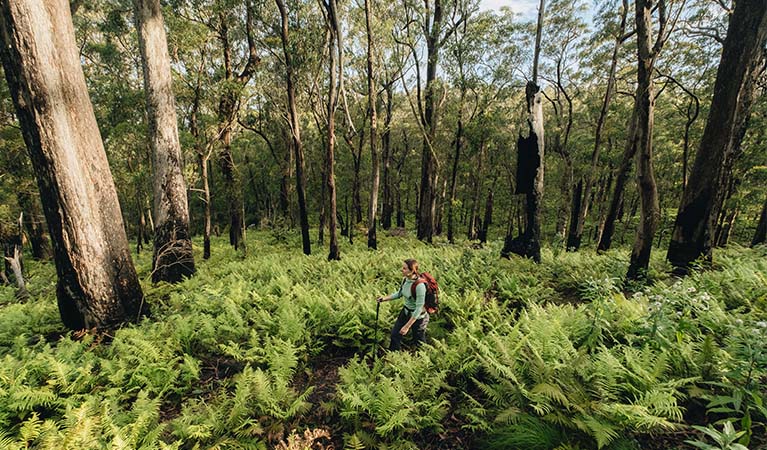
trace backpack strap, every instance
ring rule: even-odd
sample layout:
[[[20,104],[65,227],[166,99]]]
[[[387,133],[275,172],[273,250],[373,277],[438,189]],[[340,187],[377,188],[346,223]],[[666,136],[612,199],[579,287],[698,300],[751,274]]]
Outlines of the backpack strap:
[[[411,297],[415,298],[416,294],[416,289],[418,284],[424,284],[427,282],[426,281],[423,277],[419,276],[419,278],[415,280],[411,286]]]

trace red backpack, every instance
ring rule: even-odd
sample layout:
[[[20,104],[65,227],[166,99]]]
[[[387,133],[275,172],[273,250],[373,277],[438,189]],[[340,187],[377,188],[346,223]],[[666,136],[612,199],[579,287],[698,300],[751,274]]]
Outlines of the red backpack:
[[[429,314],[433,314],[439,311],[439,288],[437,282],[431,274],[427,272],[422,272],[419,277],[411,286],[411,296],[415,299],[417,285],[422,283],[426,285],[426,291],[424,307]]]

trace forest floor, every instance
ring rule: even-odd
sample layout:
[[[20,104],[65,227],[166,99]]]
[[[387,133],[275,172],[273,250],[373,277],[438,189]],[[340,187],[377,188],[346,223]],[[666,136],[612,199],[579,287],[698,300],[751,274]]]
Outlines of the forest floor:
[[[686,449],[715,442],[691,425],[707,427],[711,435],[723,436],[723,424],[731,422],[738,439],[752,449],[766,448],[767,358],[767,250],[735,247],[717,251],[715,267],[680,280],[671,277],[659,251],[655,252],[647,285],[625,285],[622,280],[627,264],[627,251],[621,248],[599,256],[588,250],[572,254],[545,247],[541,265],[519,258],[499,259],[499,240],[480,247],[472,243],[426,245],[407,237],[381,236],[380,252],[369,252],[362,243],[342,245],[342,261],[326,262],[322,248],[311,256],[301,255],[298,236],[282,233],[250,232],[247,256],[215,240],[212,260],[197,260],[198,274],[178,285],[151,285],[148,279],[151,262],[146,251],[135,258],[152,315],[137,324],[104,333],[66,331],[59,321],[55,298],[55,272],[51,264],[27,260],[28,284],[33,297],[25,303],[15,302],[12,288],[0,286],[0,441],[0,448],[212,448],[563,449]],[[414,256],[441,284],[442,309],[429,323],[430,345],[418,351],[387,352],[388,334],[398,310],[394,303],[381,305],[376,358],[371,355],[375,325],[375,297],[397,290],[401,260]]]

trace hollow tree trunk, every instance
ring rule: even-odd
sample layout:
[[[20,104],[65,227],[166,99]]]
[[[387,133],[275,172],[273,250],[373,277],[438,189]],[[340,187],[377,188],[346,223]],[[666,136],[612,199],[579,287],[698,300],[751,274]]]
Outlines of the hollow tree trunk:
[[[68,3],[62,0],[7,0],[0,3],[0,36],[2,40],[2,57],[5,74],[34,169],[50,234],[54,244],[54,260],[57,271],[57,300],[64,325],[74,329],[86,327],[108,327],[136,319],[147,310],[131,257],[116,191],[83,75]]]
[[[723,188],[721,181],[727,175],[722,169],[733,149],[732,142],[736,130],[738,112],[743,109],[740,104],[747,96],[744,91],[767,36],[767,3],[762,0],[745,0],[736,2],[731,16],[714,87],[714,93],[706,125],[687,185],[677,215],[667,257],[679,275],[687,273],[692,262],[701,257],[710,260],[712,255],[712,244],[715,213],[712,209]]]
[[[159,0],[134,0],[134,12],[143,69],[149,136],[152,149],[154,174],[153,183],[154,215],[156,219],[154,233],[154,248],[152,268],[152,281],[176,283],[194,274],[195,268],[189,226],[189,215],[185,183],[182,172],[182,158],[179,140],[167,42],[160,4]]]

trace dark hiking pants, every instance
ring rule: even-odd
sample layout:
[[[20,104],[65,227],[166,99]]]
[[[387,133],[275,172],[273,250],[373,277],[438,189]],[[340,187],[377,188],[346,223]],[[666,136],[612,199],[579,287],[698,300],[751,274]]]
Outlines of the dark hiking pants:
[[[402,341],[404,336],[399,333],[401,329],[409,320],[413,312],[403,307],[400,312],[391,332],[390,350],[400,350]],[[428,314],[426,314],[424,318],[416,320],[412,326],[410,332],[413,336],[415,345],[420,346],[425,340],[426,330],[429,320]]]

